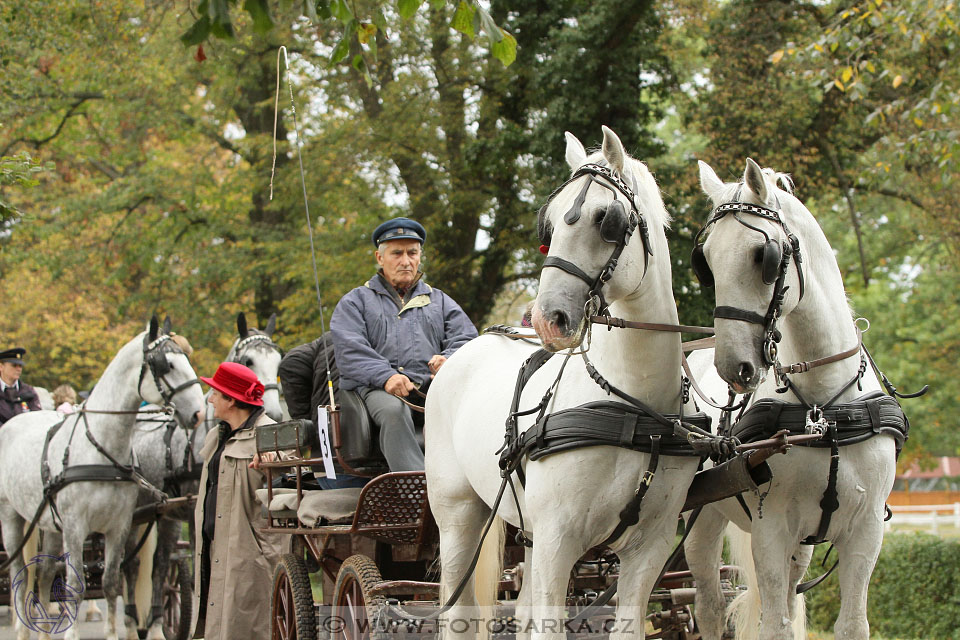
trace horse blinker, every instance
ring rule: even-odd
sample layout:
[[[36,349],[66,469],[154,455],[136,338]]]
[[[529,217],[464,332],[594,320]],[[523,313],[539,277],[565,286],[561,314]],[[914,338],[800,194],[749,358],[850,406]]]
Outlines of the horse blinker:
[[[608,207],[600,223],[600,236],[603,241],[609,243],[616,243],[624,239],[627,231],[627,216],[623,203],[618,200],[614,200]]]
[[[697,244],[692,251],[691,262],[694,274],[701,285],[707,288],[714,288],[715,280],[712,271],[705,257],[704,253],[703,244]]]
[[[780,269],[782,257],[780,243],[773,239],[768,239],[762,248],[759,256],[761,264],[761,273],[763,282],[768,285],[774,284],[776,282]]]

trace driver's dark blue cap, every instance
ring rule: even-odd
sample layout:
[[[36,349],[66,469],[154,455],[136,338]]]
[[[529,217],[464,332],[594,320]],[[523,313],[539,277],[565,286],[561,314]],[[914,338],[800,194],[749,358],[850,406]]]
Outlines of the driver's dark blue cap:
[[[405,217],[398,217],[385,222],[379,225],[374,231],[372,235],[373,244],[377,246],[386,241],[402,239],[417,240],[422,246],[426,239],[426,232],[424,228],[420,223]]]
[[[26,351],[24,348],[18,347],[8,349],[0,352],[0,362],[3,362],[22,365],[24,364],[22,358]]]

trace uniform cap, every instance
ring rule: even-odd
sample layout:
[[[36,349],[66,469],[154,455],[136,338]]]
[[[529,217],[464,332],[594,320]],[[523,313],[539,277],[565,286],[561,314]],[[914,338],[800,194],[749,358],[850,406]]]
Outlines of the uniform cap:
[[[417,240],[421,245],[425,243],[426,236],[426,232],[424,228],[420,223],[405,217],[398,217],[385,222],[379,225],[374,231],[372,235],[372,240],[375,246],[379,246],[381,243],[392,240],[402,239]]]

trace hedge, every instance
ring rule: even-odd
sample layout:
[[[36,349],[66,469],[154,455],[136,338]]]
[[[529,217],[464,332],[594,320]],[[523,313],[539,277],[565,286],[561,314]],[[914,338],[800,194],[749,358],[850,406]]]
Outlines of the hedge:
[[[942,539],[925,533],[887,535],[870,582],[868,601],[868,618],[872,635],[899,640],[960,640],[960,542]],[[806,594],[810,627],[820,630],[832,631],[840,606],[838,569],[829,578]],[[823,572],[821,564],[829,545],[820,545],[815,551],[808,578]],[[837,558],[835,549],[827,560],[827,566],[831,566]]]

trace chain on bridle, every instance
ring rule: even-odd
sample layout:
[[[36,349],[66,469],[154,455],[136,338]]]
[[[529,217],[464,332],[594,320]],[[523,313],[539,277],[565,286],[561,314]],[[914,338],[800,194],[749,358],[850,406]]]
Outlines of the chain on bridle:
[[[166,380],[166,375],[172,370],[166,357],[166,353],[184,353],[182,349],[173,341],[169,335],[162,335],[151,342],[145,342],[143,353],[143,362],[141,366],[137,388],[138,394],[143,398],[141,388],[147,370],[149,370],[165,405],[170,405],[176,394],[195,384],[200,384],[199,379],[195,377],[175,386]]]
[[[714,287],[714,276],[706,260],[700,239],[709,227],[731,213],[738,223],[763,235],[766,240],[756,259],[761,265],[761,276],[764,283],[773,286],[771,300],[764,316],[752,311],[729,306],[717,306],[714,310],[714,318],[732,319],[764,326],[764,339],[761,351],[763,363],[778,367],[777,346],[783,336],[776,326],[782,311],[785,295],[789,288],[784,284],[792,257],[796,266],[799,280],[799,299],[804,297],[804,279],[799,239],[790,231],[779,212],[780,206],[778,201],[777,210],[740,201],[739,187],[734,201],[718,205],[709,221],[696,233],[691,260],[694,272],[699,282],[706,287]],[[761,228],[750,224],[742,218],[741,214],[753,215],[775,223],[783,229],[786,239],[781,243]]]
[[[613,252],[596,277],[591,277],[574,263],[556,256],[549,256],[544,260],[543,267],[559,268],[585,282],[588,286],[588,305],[593,304],[597,313],[606,313],[608,305],[603,296],[602,288],[611,278],[623,251],[635,231],[639,226],[644,250],[644,276],[647,270],[648,260],[652,254],[646,221],[636,207],[634,191],[610,168],[600,164],[588,163],[577,169],[571,178],[554,190],[538,213],[538,234],[543,246],[541,250],[548,249],[551,241],[552,229],[546,218],[546,210],[553,199],[568,185],[584,176],[589,176],[588,181],[584,184],[571,207],[564,215],[563,220],[570,226],[581,218],[583,204],[590,186],[596,184],[613,192],[614,199],[608,207],[600,223],[600,236],[603,241],[615,245]],[[629,205],[629,213],[618,196],[617,192],[624,195]]]

